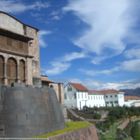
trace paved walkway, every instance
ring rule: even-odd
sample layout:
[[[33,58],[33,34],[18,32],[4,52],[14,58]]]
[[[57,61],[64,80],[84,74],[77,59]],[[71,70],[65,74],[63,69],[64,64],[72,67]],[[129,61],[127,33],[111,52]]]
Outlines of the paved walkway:
[[[83,117],[78,115],[76,112],[71,109],[68,109],[67,107],[68,112],[69,112],[76,118],[82,121],[95,122],[102,122],[106,120],[104,119],[99,119],[101,120],[97,119],[87,119]]]

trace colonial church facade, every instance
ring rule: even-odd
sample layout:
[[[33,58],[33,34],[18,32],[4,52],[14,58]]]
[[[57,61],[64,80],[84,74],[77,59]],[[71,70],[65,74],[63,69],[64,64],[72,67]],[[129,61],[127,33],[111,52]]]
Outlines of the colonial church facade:
[[[4,12],[0,11],[0,84],[9,85],[14,82],[20,83],[24,83],[27,85],[33,85],[34,83],[39,81],[40,77],[40,68],[39,51],[38,30],[38,29],[25,24],[14,17]]]
[[[53,85],[53,89],[55,90],[58,100],[61,104],[63,104],[64,96],[63,88],[63,84],[50,81],[46,76],[41,76],[40,71],[40,52],[39,50],[38,29],[29,25],[27,25],[7,13],[0,11],[0,85],[10,85],[13,83],[22,83],[26,85],[36,85],[41,87],[42,86],[49,86],[49,87]]]

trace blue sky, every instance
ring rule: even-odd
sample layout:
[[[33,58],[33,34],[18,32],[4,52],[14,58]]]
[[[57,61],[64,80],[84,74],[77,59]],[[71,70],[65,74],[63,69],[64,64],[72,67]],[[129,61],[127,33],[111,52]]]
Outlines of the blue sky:
[[[50,79],[66,82],[70,81],[82,83],[93,89],[104,88],[133,88],[140,87],[140,13],[140,4],[139,0],[119,0],[115,1],[111,0],[29,0],[0,0],[0,10],[10,13],[25,23],[39,28],[40,49],[41,69],[42,74],[48,75]]]

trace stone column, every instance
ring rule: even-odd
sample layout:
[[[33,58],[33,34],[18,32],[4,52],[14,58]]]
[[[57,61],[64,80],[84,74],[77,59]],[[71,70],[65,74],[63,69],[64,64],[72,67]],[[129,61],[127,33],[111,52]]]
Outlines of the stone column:
[[[25,62],[25,84],[28,85],[27,72],[27,59]]]
[[[26,84],[28,85],[32,85],[33,83],[33,82],[32,79],[33,81],[32,77],[33,79],[32,72],[32,59],[31,58],[27,58],[26,61]]]
[[[4,85],[8,85],[7,72],[7,59],[8,61],[7,57],[5,57],[4,62]]]
[[[20,63],[18,59],[17,61],[17,78],[16,76],[17,80],[17,83],[20,83]]]

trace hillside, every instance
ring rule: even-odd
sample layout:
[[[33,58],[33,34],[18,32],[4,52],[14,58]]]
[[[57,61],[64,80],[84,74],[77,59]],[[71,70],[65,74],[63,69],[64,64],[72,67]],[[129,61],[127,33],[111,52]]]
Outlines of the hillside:
[[[125,92],[125,95],[140,96],[140,88],[135,88],[137,89],[127,89],[119,90]]]

